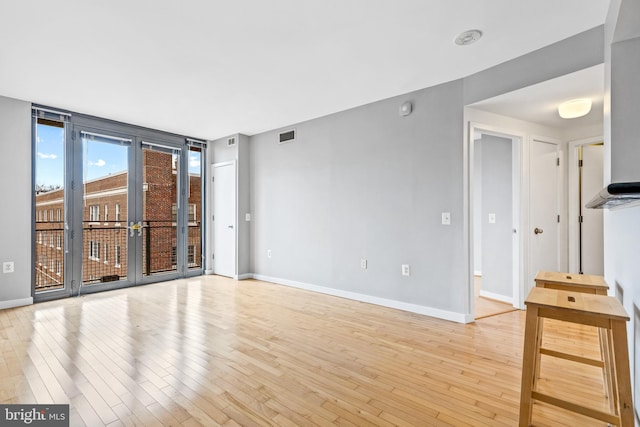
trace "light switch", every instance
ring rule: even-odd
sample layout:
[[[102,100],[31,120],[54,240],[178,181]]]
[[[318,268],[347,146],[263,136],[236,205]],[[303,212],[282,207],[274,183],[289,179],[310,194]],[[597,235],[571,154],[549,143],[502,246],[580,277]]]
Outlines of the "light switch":
[[[443,212],[442,215],[442,224],[445,225],[450,225],[451,223],[451,217],[449,212]]]
[[[489,213],[488,215],[488,219],[489,223],[493,224],[496,223],[496,214],[494,213]]]
[[[410,276],[410,266],[406,264],[403,264],[401,267],[401,271],[403,276]]]
[[[246,222],[250,222],[251,220],[251,215],[250,213],[246,213],[245,216],[245,220]]]

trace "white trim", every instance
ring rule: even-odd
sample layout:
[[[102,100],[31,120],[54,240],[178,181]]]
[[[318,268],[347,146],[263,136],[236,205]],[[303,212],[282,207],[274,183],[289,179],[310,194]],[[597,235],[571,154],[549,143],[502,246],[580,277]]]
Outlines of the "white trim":
[[[403,302],[379,297],[315,285],[291,280],[278,278],[257,274],[253,274],[250,276],[254,279],[292,287],[335,296],[396,309],[460,323],[468,323],[473,321],[473,316],[463,314],[410,303]]]
[[[35,204],[36,208],[49,205],[61,204],[64,200],[62,198],[50,200],[48,201],[40,202],[39,203],[37,199],[39,195],[36,195],[36,202]],[[48,193],[40,193],[40,195],[43,195]],[[59,190],[53,190],[56,191],[61,191]]]
[[[254,278],[254,275],[250,273],[245,273],[247,274],[241,274],[237,276],[237,280],[245,280]]]
[[[482,276],[482,272],[480,270],[476,270],[473,272],[474,276],[480,276],[480,277]]]
[[[214,271],[211,269],[205,269],[204,272],[205,275],[214,275]]]
[[[86,193],[83,197],[88,200],[89,199],[97,198],[107,196],[122,194],[126,194],[128,190],[127,187],[120,187],[122,188],[118,188],[111,190],[102,191]]]
[[[34,304],[33,303],[33,297],[29,297],[27,298],[17,299],[5,301],[0,301],[0,310],[5,309],[23,306],[30,305]]]
[[[511,297],[506,296],[486,291],[485,291],[481,289],[480,292],[480,296],[483,297],[501,302],[507,303],[513,305],[513,298]]]

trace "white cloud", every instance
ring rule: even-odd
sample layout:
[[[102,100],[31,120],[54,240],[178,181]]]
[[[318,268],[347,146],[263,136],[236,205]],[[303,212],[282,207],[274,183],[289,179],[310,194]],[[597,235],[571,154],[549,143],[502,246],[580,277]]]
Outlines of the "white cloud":
[[[57,157],[57,155],[53,154],[48,154],[40,152],[37,152],[38,157],[39,157],[43,159],[56,159]]]
[[[196,167],[200,167],[200,161],[199,156],[190,156],[189,161],[189,167],[195,168]]]
[[[106,163],[104,160],[100,159],[95,162],[89,161],[88,164],[90,166],[102,167],[106,165]]]

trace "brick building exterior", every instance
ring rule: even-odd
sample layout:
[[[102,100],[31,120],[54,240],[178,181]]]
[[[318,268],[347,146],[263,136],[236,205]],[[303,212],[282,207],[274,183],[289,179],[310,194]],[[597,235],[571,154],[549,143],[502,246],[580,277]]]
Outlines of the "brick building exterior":
[[[83,284],[101,283],[126,277],[129,234],[127,219],[128,175],[125,171],[86,182],[84,191],[83,224],[83,263],[82,276]],[[144,149],[143,162],[143,215],[142,228],[143,274],[146,275],[176,270],[177,258],[176,226],[177,174],[171,155]],[[64,216],[63,189],[36,194],[36,237],[35,280],[36,290],[56,289],[64,286]],[[190,175],[188,193],[188,227],[187,262],[189,268],[200,268],[202,252],[201,223],[201,175]]]

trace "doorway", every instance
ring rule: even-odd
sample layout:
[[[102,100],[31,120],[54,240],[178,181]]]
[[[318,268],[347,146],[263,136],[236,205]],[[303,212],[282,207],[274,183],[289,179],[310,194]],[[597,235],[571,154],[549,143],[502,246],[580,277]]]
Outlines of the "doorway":
[[[533,279],[538,270],[548,270],[557,271],[562,267],[561,232],[563,171],[560,142],[549,138],[531,137],[501,128],[481,124],[469,123],[468,143],[468,161],[469,251],[469,289],[470,313],[477,316],[475,292],[478,268],[482,276],[479,296],[484,296],[523,310],[525,297],[534,283]],[[504,147],[508,145],[504,141],[510,141],[511,159],[503,153],[501,167],[491,163],[482,166],[491,168],[493,173],[500,173],[502,182],[510,180],[505,167],[511,167],[511,242],[502,235],[499,249],[487,249],[482,246],[482,229],[486,227],[497,227],[500,218],[496,204],[478,207],[478,183],[480,183],[480,194],[486,191],[476,173],[477,162],[475,142],[485,136],[501,138]],[[500,252],[496,258],[497,268],[501,269],[502,285],[482,291],[482,280],[486,274],[487,257]],[[504,196],[506,190],[503,186],[501,190],[503,202],[509,198]],[[510,287],[505,284],[510,270]],[[499,157],[499,153],[491,153],[494,161]],[[505,227],[509,225],[507,214]],[[475,257],[478,251],[481,257]]]
[[[217,163],[212,165],[213,189],[212,203],[213,207],[213,273],[219,275],[233,278],[237,278],[237,228],[236,224],[237,200],[236,196],[237,188],[236,165],[235,161]]]
[[[478,125],[471,128],[470,135],[472,188],[471,192],[472,254],[474,317],[478,319],[514,310],[514,295],[518,294],[519,272],[518,252],[519,240],[516,232],[519,215],[519,183],[521,142],[522,138],[516,135],[489,129]]]
[[[604,147],[601,137],[585,139],[568,143],[569,211],[569,271],[583,274],[604,275],[603,213],[601,209],[585,209],[585,204],[604,187],[603,173],[604,155]]]
[[[529,240],[530,244],[529,271],[527,283],[532,286],[536,275],[538,271],[560,271],[560,250],[561,234],[560,230],[561,218],[561,154],[559,143],[533,137],[530,148],[530,221]]]

